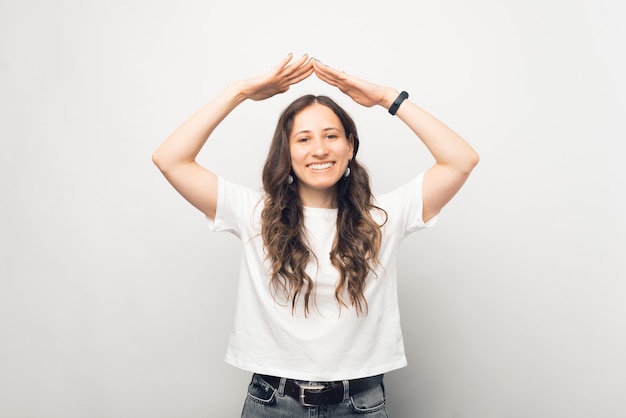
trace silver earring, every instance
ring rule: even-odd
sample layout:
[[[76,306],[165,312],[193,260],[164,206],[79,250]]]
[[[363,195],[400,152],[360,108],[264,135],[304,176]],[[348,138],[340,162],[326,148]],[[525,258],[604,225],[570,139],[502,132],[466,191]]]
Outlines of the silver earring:
[[[350,171],[351,173],[350,167],[347,167],[345,172],[344,174],[344,178],[346,178],[350,175]]]
[[[293,183],[294,179],[292,175],[290,175],[292,174],[288,175],[287,180],[287,184],[289,185]]]

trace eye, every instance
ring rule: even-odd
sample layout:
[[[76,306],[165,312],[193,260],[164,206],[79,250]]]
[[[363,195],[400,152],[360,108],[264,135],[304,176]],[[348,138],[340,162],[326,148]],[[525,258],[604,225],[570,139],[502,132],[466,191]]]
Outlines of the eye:
[[[301,137],[297,139],[297,142],[301,142],[303,143],[309,141],[309,138],[307,137]]]
[[[329,139],[336,139],[338,136],[335,134],[328,134],[327,137]]]

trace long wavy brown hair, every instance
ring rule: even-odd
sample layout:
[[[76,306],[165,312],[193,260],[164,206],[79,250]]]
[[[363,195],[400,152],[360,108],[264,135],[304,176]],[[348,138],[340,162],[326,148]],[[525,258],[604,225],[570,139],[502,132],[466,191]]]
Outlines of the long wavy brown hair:
[[[358,315],[367,313],[367,302],[364,295],[366,278],[370,272],[375,274],[374,270],[381,244],[381,225],[374,220],[371,213],[373,209],[381,211],[386,216],[384,210],[374,205],[369,176],[365,168],[357,162],[356,156],[359,146],[359,137],[354,122],[347,112],[327,96],[306,95],[296,100],[285,109],[279,118],[262,175],[263,185],[266,195],[261,217],[262,223],[262,235],[271,269],[270,283],[275,297],[280,294],[286,300],[290,300],[294,313],[299,298],[303,296],[305,317],[310,312],[310,304],[315,302],[315,282],[304,270],[311,261],[317,261],[317,257],[309,247],[304,234],[303,206],[298,191],[298,181],[292,171],[289,140],[295,116],[304,109],[316,103],[326,106],[334,112],[341,122],[347,139],[353,141],[353,158],[349,163],[350,175],[338,181],[336,201],[338,206],[337,231],[330,254],[331,263],[338,271],[339,275],[334,295],[340,306],[354,306]],[[294,181],[289,183],[287,178],[291,175]]]

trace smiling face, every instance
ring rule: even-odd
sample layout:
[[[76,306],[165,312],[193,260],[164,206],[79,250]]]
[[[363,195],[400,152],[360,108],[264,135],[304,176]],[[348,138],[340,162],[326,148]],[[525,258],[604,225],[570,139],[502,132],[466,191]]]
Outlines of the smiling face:
[[[298,191],[303,205],[313,207],[336,207],[336,183],[342,179],[349,161],[353,158],[353,146],[351,141],[347,138],[341,122],[335,113],[329,107],[316,103],[305,108],[294,117],[289,141],[292,169],[298,181]]]

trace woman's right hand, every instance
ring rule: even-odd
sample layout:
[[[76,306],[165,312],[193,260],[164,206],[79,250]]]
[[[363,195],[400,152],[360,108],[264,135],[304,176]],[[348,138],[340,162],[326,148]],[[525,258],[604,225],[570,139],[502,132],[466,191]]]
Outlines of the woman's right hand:
[[[177,191],[194,206],[211,218],[215,217],[218,195],[218,175],[196,163],[196,156],[213,131],[234,108],[246,99],[262,100],[287,91],[289,87],[309,77],[313,71],[313,62],[305,55],[291,64],[293,56],[290,54],[273,69],[265,75],[232,83],[221,93],[176,129],[159,147],[152,156],[154,162]]]
[[[235,83],[243,96],[247,99],[258,101],[266,99],[278,94],[288,91],[290,86],[299,82],[309,77],[313,72],[313,60],[310,60],[306,54],[292,63],[290,63],[294,55],[290,54],[269,72],[263,75],[252,78],[239,81]]]

